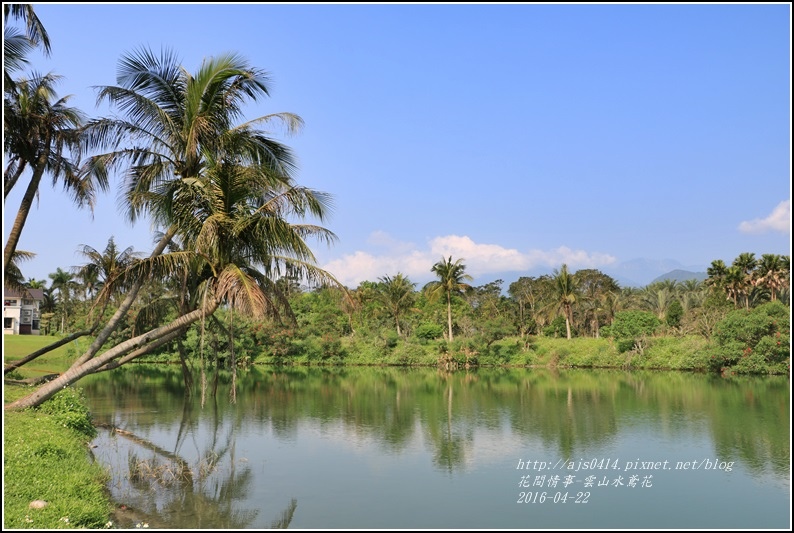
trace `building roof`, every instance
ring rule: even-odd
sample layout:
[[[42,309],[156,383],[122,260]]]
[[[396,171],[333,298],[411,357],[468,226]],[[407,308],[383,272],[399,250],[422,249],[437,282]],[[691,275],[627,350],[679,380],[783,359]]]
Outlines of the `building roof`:
[[[30,288],[24,289],[15,289],[7,287],[4,287],[3,295],[5,299],[7,297],[12,297],[25,298],[39,301],[43,300],[43,296],[44,290],[39,288],[37,289]]]

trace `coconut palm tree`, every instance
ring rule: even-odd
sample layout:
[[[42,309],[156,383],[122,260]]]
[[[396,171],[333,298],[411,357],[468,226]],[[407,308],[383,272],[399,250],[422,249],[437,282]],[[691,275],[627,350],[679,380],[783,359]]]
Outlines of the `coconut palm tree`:
[[[728,267],[723,260],[714,260],[707,269],[707,273],[708,277],[705,282],[709,286],[720,288],[725,277],[726,276]]]
[[[754,253],[742,253],[733,261],[732,266],[736,268],[741,275],[740,294],[744,296],[745,302],[745,307],[749,309],[750,305],[750,294],[755,283],[753,272],[758,262]]]
[[[55,272],[49,274],[49,277],[52,281],[51,288],[58,291],[58,298],[60,305],[61,323],[60,332],[64,331],[67,318],[69,314],[72,294],[77,285],[72,274],[58,267]]]
[[[20,80],[11,94],[6,96],[4,108],[4,150],[9,160],[4,174],[5,196],[11,190],[26,169],[30,169],[31,177],[21,201],[4,249],[4,272],[17,245],[44,173],[51,174],[54,183],[60,180],[78,205],[93,208],[96,188],[107,189],[107,179],[81,179],[77,174],[77,161],[80,153],[80,129],[84,120],[83,114],[78,109],[68,106],[69,97],[58,98],[53,88],[59,77],[49,74],[44,76],[35,75],[30,79]]]
[[[72,274],[58,267],[55,272],[49,274],[49,277],[52,281],[51,287],[58,291],[58,295],[61,300],[67,299],[70,297],[71,291],[74,287],[74,280]]]
[[[682,282],[679,287],[678,296],[680,302],[685,313],[695,308],[702,306],[707,296],[707,286],[702,282],[695,279],[690,279]]]
[[[91,126],[91,134],[110,137],[127,132],[131,139],[149,142],[92,158],[88,171],[102,174],[125,158],[132,164],[126,172],[129,213],[133,219],[145,212],[167,229],[150,256],[135,263],[127,272],[137,280],[120,307],[88,350],[63,375],[5,408],[14,410],[40,404],[61,388],[91,373],[119,366],[179,337],[191,323],[210,317],[220,305],[256,316],[278,303],[272,296],[277,279],[289,272],[310,283],[338,283],[329,273],[317,267],[307,238],[329,243],[335,240],[333,233],[315,224],[299,224],[291,221],[309,218],[324,220],[330,209],[330,196],[295,184],[290,174],[293,168],[290,151],[252,126],[262,121],[234,124],[244,97],[267,93],[260,72],[250,68],[235,55],[207,60],[194,78],[167,54],[160,59],[145,51],[122,59],[119,87],[103,88],[100,93],[128,112],[128,121],[101,120]],[[100,354],[99,349],[132,304],[135,295],[147,278],[189,275],[195,279],[196,293],[191,309],[169,322],[120,343]],[[181,251],[163,252],[174,236],[182,243]]]
[[[653,312],[660,320],[664,320],[668,309],[672,303],[676,298],[676,292],[675,287],[678,287],[678,283],[673,281],[673,284],[669,283],[669,279],[664,281],[651,284],[645,287],[640,294],[642,308],[649,311]]]
[[[453,342],[453,330],[451,306],[452,294],[462,294],[471,289],[471,285],[467,284],[466,281],[473,281],[472,277],[465,273],[465,265],[462,258],[453,262],[451,256],[447,259],[443,259],[432,266],[431,271],[438,276],[439,281],[432,281],[425,286],[428,295],[431,300],[437,299],[442,294],[446,295],[447,305],[447,312],[448,332],[449,340]]]
[[[141,252],[135,252],[131,246],[121,250],[116,245],[113,235],[108,240],[107,244],[102,252],[88,245],[83,244],[79,246],[78,253],[88,261],[84,265],[72,267],[74,274],[80,279],[86,282],[85,286],[92,298],[95,292],[100,291],[107,297],[113,292],[123,289],[123,275],[130,266],[141,256]]]
[[[401,337],[400,318],[413,307],[415,296],[415,288],[416,284],[412,282],[402,273],[399,273],[393,277],[385,276],[378,279],[379,283],[375,286],[374,297],[387,311],[391,317],[395,320],[397,335]]]
[[[307,191],[298,196],[293,188],[282,190],[266,190],[262,183],[255,187],[255,169],[248,168],[234,169],[232,165],[223,164],[221,169],[210,169],[192,202],[185,198],[178,211],[179,234],[186,243],[185,250],[139,261],[128,270],[134,274],[136,270],[150,270],[161,276],[177,276],[189,270],[198,280],[199,299],[196,308],[165,325],[152,329],[117,345],[98,356],[74,365],[61,376],[7,408],[16,409],[39,404],[63,387],[88,374],[119,366],[179,337],[190,324],[210,316],[221,305],[257,317],[275,303],[271,297],[273,287],[288,263],[291,270],[312,282],[336,282],[330,274],[314,266],[314,257],[305,240],[308,236],[332,241],[334,235],[320,226],[289,223],[288,219],[317,200]],[[311,214],[320,215],[324,212],[320,203],[310,207]]]
[[[46,280],[38,280],[34,278],[29,278],[25,283],[25,288],[40,289],[45,289],[47,284]]]
[[[553,275],[553,279],[555,295],[554,305],[557,309],[562,311],[566,321],[566,327],[567,339],[571,339],[571,323],[573,320],[573,307],[579,297],[579,292],[573,275],[569,272],[566,264],[563,264],[560,270],[554,270]]]
[[[3,3],[4,19],[4,24],[7,24],[10,19],[23,20],[26,30],[24,36],[35,46],[41,46],[45,55],[48,56],[51,52],[51,47],[49,37],[44,26],[36,14],[32,4],[21,4]]]
[[[744,274],[740,267],[733,265],[727,268],[723,280],[723,286],[728,298],[733,301],[734,307],[739,307],[739,298],[745,294],[746,283]]]
[[[125,113],[122,118],[101,118],[87,123],[84,140],[88,146],[106,146],[110,151],[89,157],[81,171],[100,180],[106,180],[109,172],[118,171],[124,177],[123,193],[126,199],[126,215],[132,223],[146,214],[163,229],[162,236],[150,255],[151,259],[158,257],[187,220],[185,216],[176,221],[182,201],[200,189],[209,158],[223,154],[241,165],[254,165],[266,171],[266,181],[280,187],[291,186],[295,162],[291,151],[258,127],[277,122],[285,126],[288,133],[296,132],[303,120],[291,113],[277,113],[242,122],[244,104],[269,95],[267,72],[249,66],[245,60],[234,54],[206,59],[195,75],[190,74],[180,63],[173,51],[165,49],[158,55],[145,47],[121,56],[116,86],[98,86],[98,103],[105,102]],[[76,361],[83,363],[92,358],[117,327],[134,302],[146,279],[140,278],[131,286],[121,304],[84,355]],[[301,194],[297,187],[293,195]]]
[[[4,17],[4,85],[6,89],[12,89],[15,84],[11,77],[11,73],[22,68],[27,61],[26,56],[35,48],[40,46],[45,56],[49,56],[51,52],[51,47],[48,34],[35,12],[32,4],[19,4],[3,3]],[[17,27],[7,27],[8,22],[13,19],[21,20],[25,25],[25,31],[21,32]]]
[[[25,285],[24,277],[19,266],[19,263],[34,258],[36,254],[32,252],[20,250],[15,250],[8,267],[5,272],[3,281],[5,286],[16,289],[22,289]]]
[[[775,254],[763,254],[757,265],[757,282],[768,289],[770,293],[771,300],[776,300],[779,292],[789,286],[789,280],[790,264],[788,256],[784,256]]]

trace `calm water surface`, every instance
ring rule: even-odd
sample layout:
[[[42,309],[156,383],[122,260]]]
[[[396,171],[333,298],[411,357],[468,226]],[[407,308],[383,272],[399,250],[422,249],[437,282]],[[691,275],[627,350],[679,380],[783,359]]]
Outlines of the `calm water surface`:
[[[230,375],[208,376],[203,395],[198,374],[193,395],[186,399],[181,372],[171,367],[136,365],[81,381],[96,421],[120,428],[122,432],[101,431],[95,442],[94,457],[111,470],[111,494],[128,508],[126,519],[169,528],[375,528],[582,529],[785,528],[790,527],[790,384],[787,378],[723,378],[681,373],[603,371],[493,370],[447,373],[431,369],[367,368],[259,368],[239,374],[233,390]]]

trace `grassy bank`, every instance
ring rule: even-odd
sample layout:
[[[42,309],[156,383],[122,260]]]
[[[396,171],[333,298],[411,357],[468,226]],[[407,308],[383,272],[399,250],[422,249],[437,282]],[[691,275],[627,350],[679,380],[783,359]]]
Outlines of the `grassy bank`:
[[[4,435],[4,500],[3,529],[28,529],[99,528],[110,527],[109,518],[112,508],[106,489],[107,476],[100,465],[91,461],[88,445],[94,434],[88,418],[84,401],[74,389],[65,389],[39,408],[18,412],[4,413],[3,423]],[[30,387],[4,384],[4,402],[8,403],[30,392]],[[44,508],[30,508],[33,501],[47,502]]]
[[[3,528],[18,529],[107,528],[112,507],[106,490],[107,476],[101,466],[92,461],[88,445],[95,434],[85,402],[76,389],[66,389],[38,408],[19,412],[4,412],[3,420],[4,440],[4,501]],[[44,374],[62,372],[70,365],[76,354],[74,343],[49,353],[13,372],[19,378],[38,377]],[[22,335],[4,336],[4,362],[16,360],[55,341],[56,337]],[[9,403],[32,392],[31,386],[4,384],[4,402]],[[37,500],[48,502],[45,508],[31,508],[30,503]],[[87,346],[87,340],[82,340],[82,346]]]

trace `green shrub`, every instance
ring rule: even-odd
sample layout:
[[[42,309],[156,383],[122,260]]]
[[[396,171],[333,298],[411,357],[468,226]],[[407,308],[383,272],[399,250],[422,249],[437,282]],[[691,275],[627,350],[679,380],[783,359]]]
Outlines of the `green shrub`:
[[[52,415],[55,421],[59,424],[77,431],[91,438],[96,436],[96,430],[92,423],[92,418],[83,393],[81,389],[77,389],[70,387],[63,389],[38,407],[41,412]]]
[[[623,311],[616,313],[612,325],[607,329],[607,333],[616,339],[636,339],[644,335],[651,336],[661,324],[660,320],[656,316],[648,311]]]
[[[684,310],[681,304],[678,300],[674,300],[670,305],[667,310],[665,317],[665,321],[668,326],[675,328],[679,327],[681,323],[684,314]]]
[[[437,339],[442,337],[444,328],[441,325],[432,323],[422,323],[415,328],[413,335],[422,340],[427,341]]]
[[[567,331],[566,322],[564,317],[560,315],[555,318],[549,325],[543,328],[543,332],[544,336],[550,337],[563,338],[567,338]]]
[[[634,338],[627,338],[622,339],[616,339],[616,346],[619,353],[624,353],[633,349],[636,343]]]
[[[16,380],[20,380],[24,379],[20,372],[16,369],[15,369],[6,374],[5,375],[5,379]]]
[[[426,353],[423,347],[414,343],[409,342],[405,342],[399,345],[393,352],[391,357],[394,364],[403,365],[412,365],[421,363],[427,359],[432,361],[432,358],[426,357]]]
[[[709,361],[709,368],[714,371],[723,371],[727,370],[743,373],[765,373],[787,371],[790,358],[790,309],[779,301],[769,302],[750,310],[742,309],[733,311],[715,326],[713,338],[716,347]]]
[[[648,337],[653,335],[662,322],[652,313],[645,311],[634,310],[632,311],[624,311],[616,313],[615,317],[612,324],[601,329],[601,333],[605,336],[614,338],[617,351],[622,354],[637,349],[637,345],[644,345]]]

